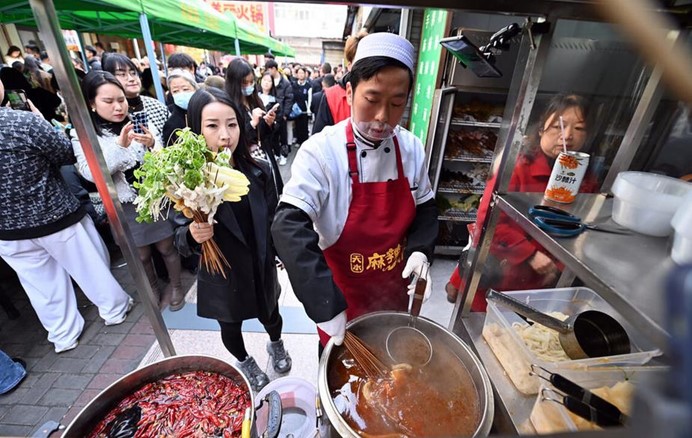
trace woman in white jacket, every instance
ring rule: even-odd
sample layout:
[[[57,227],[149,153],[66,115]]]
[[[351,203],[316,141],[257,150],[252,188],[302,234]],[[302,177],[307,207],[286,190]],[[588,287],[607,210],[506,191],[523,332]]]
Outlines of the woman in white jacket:
[[[112,178],[130,230],[139,252],[139,256],[153,289],[157,291],[157,280],[151,257],[151,245],[155,246],[162,256],[168,272],[172,289],[171,310],[178,310],[184,306],[184,293],[181,286],[180,277],[181,266],[179,256],[173,245],[173,228],[167,220],[160,220],[153,223],[140,223],[136,221],[137,213],[134,203],[137,193],[132,184],[135,180],[133,171],[139,167],[147,150],[162,148],[160,134],[153,123],[141,127],[141,133],[136,133],[134,124],[128,120],[128,105],[122,85],[112,74],[104,71],[92,71],[83,79],[82,86],[85,99],[90,107],[92,120],[99,139],[99,145]],[[78,138],[73,137],[72,141],[77,163],[77,170],[87,179],[93,182],[93,177],[87,164],[85,155]]]

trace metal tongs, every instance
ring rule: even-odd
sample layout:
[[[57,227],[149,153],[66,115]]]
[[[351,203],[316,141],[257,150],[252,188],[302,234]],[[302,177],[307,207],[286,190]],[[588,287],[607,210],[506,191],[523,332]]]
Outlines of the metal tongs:
[[[557,391],[545,387],[540,395],[543,399],[561,404],[571,412],[586,420],[594,423],[601,427],[623,426],[629,418],[619,408],[585,388],[559,374],[551,372],[533,363],[530,374],[550,382]]]

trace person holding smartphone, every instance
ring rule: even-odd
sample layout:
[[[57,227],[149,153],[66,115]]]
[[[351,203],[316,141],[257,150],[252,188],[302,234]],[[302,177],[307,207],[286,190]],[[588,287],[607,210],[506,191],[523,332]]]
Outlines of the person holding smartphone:
[[[268,72],[264,72],[260,80],[260,89],[259,95],[266,110],[275,114],[278,115],[280,110],[280,104],[277,99],[276,94],[276,89],[272,75]],[[269,138],[265,138],[265,142],[269,141],[269,145],[264,144],[269,150],[273,151],[275,161],[281,164],[282,160],[281,152],[280,129],[276,126],[272,134]],[[282,161],[285,163],[285,156]]]
[[[128,102],[122,85],[113,75],[105,71],[94,70],[87,74],[82,83],[82,87],[85,99],[91,110],[92,121],[99,138],[99,144],[109,169],[131,233],[139,252],[139,256],[154,291],[158,292],[158,279],[155,272],[152,259],[152,245],[156,248],[161,255],[169,275],[172,294],[169,310],[176,311],[184,306],[184,293],[180,280],[181,264],[179,256],[173,245],[173,227],[169,221],[162,220],[151,223],[141,223],[136,221],[137,213],[134,203],[137,193],[132,184],[135,180],[134,171],[140,165],[147,150],[162,148],[160,136],[152,122],[142,128],[143,133],[135,133],[134,124],[128,117]],[[77,160],[77,168],[81,175],[88,180],[93,181],[93,177],[89,168],[79,139],[73,135],[73,146]]]
[[[276,110],[267,111],[257,91],[256,80],[253,67],[244,58],[236,58],[231,61],[227,67],[225,79],[225,90],[231,99],[238,103],[246,110],[245,123],[245,131],[251,150],[256,158],[260,158],[269,161],[271,165],[277,194],[281,194],[283,187],[283,183],[275,157],[274,152],[271,148],[271,139],[278,130],[276,124]]]

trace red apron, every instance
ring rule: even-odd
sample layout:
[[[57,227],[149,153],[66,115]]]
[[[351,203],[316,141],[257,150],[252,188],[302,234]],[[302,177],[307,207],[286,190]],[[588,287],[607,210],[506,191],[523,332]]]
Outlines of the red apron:
[[[408,306],[407,280],[403,279],[405,236],[415,216],[415,206],[408,181],[404,174],[398,139],[394,137],[398,176],[396,180],[363,183],[359,180],[357,157],[352,125],[349,121],[346,125],[347,152],[352,186],[352,197],[345,226],[337,242],[324,251],[326,261],[331,270],[335,283],[342,291],[347,303],[347,315],[348,321],[369,312],[384,310],[406,311]],[[326,345],[330,336],[318,329],[322,345]]]

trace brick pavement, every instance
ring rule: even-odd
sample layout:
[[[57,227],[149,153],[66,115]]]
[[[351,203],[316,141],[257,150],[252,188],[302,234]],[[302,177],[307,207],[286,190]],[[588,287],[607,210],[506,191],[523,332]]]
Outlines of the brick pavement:
[[[95,306],[89,302],[82,293],[78,292],[78,305],[85,320],[85,327],[76,349],[57,355],[46,338],[47,334],[41,325],[19,283],[3,280],[3,286],[22,316],[11,321],[4,311],[0,309],[0,346],[10,357],[21,357],[27,362],[28,374],[24,381],[10,394],[0,396],[0,436],[30,436],[45,422],[54,420],[66,425],[103,389],[125,374],[135,369],[155,341],[152,328],[144,314],[144,308],[139,301],[134,284],[121,257],[114,258],[112,271],[126,290],[137,302],[125,322],[117,326],[108,327],[104,325]],[[185,272],[183,277],[184,287],[189,287],[194,280],[193,276]],[[50,437],[62,435],[59,431]]]

